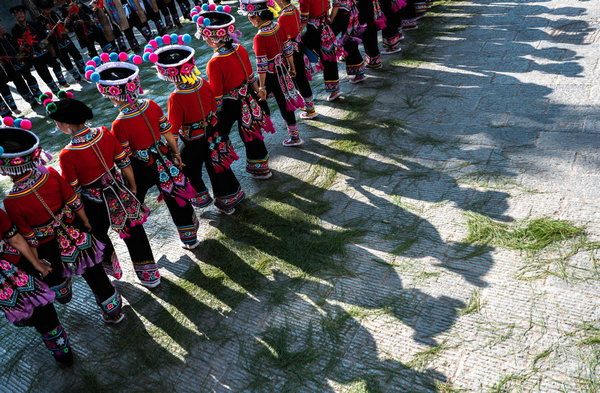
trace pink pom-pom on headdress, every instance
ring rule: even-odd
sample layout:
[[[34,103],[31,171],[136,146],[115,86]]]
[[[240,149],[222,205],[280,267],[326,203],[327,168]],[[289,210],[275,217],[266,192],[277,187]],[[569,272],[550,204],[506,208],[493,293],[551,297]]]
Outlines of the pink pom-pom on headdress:
[[[6,126],[10,127],[14,125],[14,119],[11,117],[8,116],[3,118],[3,122]]]
[[[21,128],[27,130],[31,129],[32,125],[31,121],[27,119],[23,119],[21,122]]]
[[[110,57],[109,54],[104,52],[100,56],[101,61],[105,63],[110,61]]]

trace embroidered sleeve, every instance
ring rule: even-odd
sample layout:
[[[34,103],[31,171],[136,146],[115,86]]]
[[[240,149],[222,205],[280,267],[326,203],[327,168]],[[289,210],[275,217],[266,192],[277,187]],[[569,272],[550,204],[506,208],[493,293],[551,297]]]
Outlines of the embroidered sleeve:
[[[127,154],[124,150],[121,150],[121,154],[114,156],[114,161],[117,166],[121,169],[123,169],[127,167],[131,164],[130,160]]]
[[[80,194],[74,193],[73,197],[70,199],[66,201],[66,203],[71,209],[73,212],[80,210],[83,206],[82,201],[79,195]]]
[[[37,239],[33,230],[31,230],[31,231],[27,233],[23,233],[23,236],[27,242],[31,247],[36,247],[40,244],[39,243]]]
[[[4,239],[9,239],[17,235],[18,233],[18,227],[17,229],[16,225],[12,225],[9,229],[9,230],[4,232],[3,235]]]
[[[258,78],[256,74],[252,71],[252,72],[248,79],[250,85],[258,81]]]
[[[171,131],[173,127],[165,115],[163,114],[159,119],[159,125],[160,133],[163,134],[164,134]]]
[[[82,193],[81,192],[81,187],[78,180],[76,178],[73,182],[69,182],[69,184],[74,191],[78,194]]]
[[[265,56],[258,56],[256,57],[257,71],[259,74],[263,74],[267,72],[268,70],[268,58],[265,54]]]
[[[285,40],[283,44],[283,56],[287,58],[292,56],[294,52],[294,47],[292,42],[289,38]]]
[[[0,231],[2,232],[3,236],[5,239],[10,238],[16,235],[18,232],[17,226],[13,224],[7,214],[2,210],[0,210]]]
[[[128,158],[131,156],[132,156],[132,151],[129,143],[128,141],[123,143],[120,143]]]
[[[301,23],[308,23],[310,10],[310,0],[301,0],[300,3],[300,17]]]
[[[215,97],[216,105],[216,109],[219,110],[222,106],[223,100],[222,96],[220,97]]]

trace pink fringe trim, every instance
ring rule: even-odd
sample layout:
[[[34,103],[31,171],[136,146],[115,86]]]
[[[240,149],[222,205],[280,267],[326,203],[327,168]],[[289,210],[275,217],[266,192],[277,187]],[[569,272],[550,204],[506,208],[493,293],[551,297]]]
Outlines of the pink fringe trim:
[[[66,278],[70,277],[73,275],[82,275],[88,267],[92,267],[102,262],[104,255],[104,251],[105,245],[96,239],[94,238],[93,240],[95,247],[93,246],[88,249],[81,252],[81,258],[78,258],[78,264],[73,268],[65,268],[63,271],[63,277]],[[92,254],[94,247],[97,251]]]
[[[213,169],[214,167],[216,173],[219,173],[224,171],[230,168],[231,164],[235,161],[239,159],[239,157],[231,146],[229,146],[228,151],[228,155],[223,157],[222,158],[222,164],[217,164],[213,163]]]
[[[260,140],[264,140],[264,137],[262,136],[261,129],[261,125],[257,123],[255,123],[252,128],[246,128],[242,134],[244,139],[244,141],[249,142],[256,139]]]
[[[376,20],[375,21],[376,27],[377,25],[378,30],[383,30],[386,26],[386,17],[382,15],[382,17]]]
[[[186,188],[183,190],[178,190],[176,194],[173,195],[178,205],[178,206],[183,207],[191,198],[195,197],[197,193],[193,186],[188,181]]]
[[[407,4],[405,0],[396,0],[392,5],[392,10],[393,12],[397,12],[399,11],[407,5],[405,4]]]
[[[9,322],[14,323],[22,321],[31,317],[35,308],[38,307],[44,306],[50,303],[54,300],[55,296],[54,292],[50,291],[44,283],[36,280],[36,285],[43,289],[41,293],[25,294],[27,295],[21,294],[21,303],[19,309],[13,308],[8,308],[4,309],[5,316]]]
[[[276,130],[270,118],[270,116],[266,115],[264,121],[262,125],[262,128],[265,132],[273,134],[277,131]]]

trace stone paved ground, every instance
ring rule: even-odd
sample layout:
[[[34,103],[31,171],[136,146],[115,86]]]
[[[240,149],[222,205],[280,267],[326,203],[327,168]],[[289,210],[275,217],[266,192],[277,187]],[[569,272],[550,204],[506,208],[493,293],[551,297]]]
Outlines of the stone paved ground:
[[[599,77],[600,5],[594,1],[483,0],[476,2],[438,2],[416,32],[408,33],[402,56],[385,60],[385,69],[369,73],[368,83],[358,86],[342,83],[347,96],[337,104],[319,103],[320,120],[300,126],[307,143],[301,150],[280,147],[281,133],[268,137],[275,177],[261,184],[240,175],[250,197],[236,215],[223,218],[211,210],[201,213],[204,242],[199,253],[182,252],[163,208],[153,204],[154,216],[148,227],[163,275],[162,288],[149,292],[136,283],[130,270],[117,285],[126,302],[127,320],[120,326],[103,326],[88,289],[76,282],[77,298],[68,309],[58,305],[78,360],[73,369],[57,369],[33,333],[4,324],[1,328],[3,369],[0,390],[11,392],[39,391],[314,392],[600,392],[600,327],[597,254],[600,219],[596,210],[598,185]],[[520,252],[498,245],[479,245],[466,242],[470,221],[520,222],[543,217],[585,227],[588,235],[536,251]]]

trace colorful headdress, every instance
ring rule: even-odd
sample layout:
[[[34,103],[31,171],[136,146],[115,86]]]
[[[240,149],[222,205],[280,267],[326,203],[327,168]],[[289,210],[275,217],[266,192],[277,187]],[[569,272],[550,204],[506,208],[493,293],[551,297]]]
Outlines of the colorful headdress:
[[[159,78],[176,83],[182,82],[192,84],[196,82],[200,72],[196,66],[194,56],[195,52],[194,49],[184,44],[191,42],[191,36],[188,34],[181,36],[174,34],[172,35],[166,35],[150,40],[147,46],[145,47],[144,60],[154,63],[157,69]]]
[[[268,10],[272,12],[275,19],[278,15],[280,8],[274,0],[240,0],[240,6],[237,12],[242,15],[249,15],[251,16],[260,14],[263,11]]]
[[[232,8],[228,5],[224,6],[212,4],[206,4],[194,7],[190,14],[197,27],[196,38],[200,39],[202,37],[209,39],[215,42],[232,40],[237,42],[241,32],[235,28],[235,18],[230,13]]]
[[[39,139],[33,132],[29,131],[31,127],[31,122],[26,119],[14,119],[10,117],[5,117],[2,121],[5,127],[0,127],[0,174],[7,175],[20,175],[35,169],[45,170],[39,165],[47,162],[41,158],[43,150],[39,145]],[[45,153],[45,157],[49,160],[52,158],[49,154]]]
[[[102,53],[86,63],[85,74],[86,78],[97,84],[97,87],[102,96],[109,98],[115,98],[119,100],[131,102],[136,99],[138,95],[143,93],[140,83],[139,74],[139,69],[137,65],[142,63],[142,57],[138,55],[128,55],[124,52],[118,53]]]

